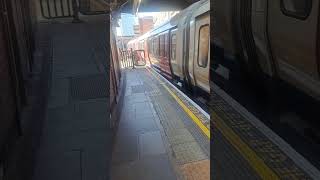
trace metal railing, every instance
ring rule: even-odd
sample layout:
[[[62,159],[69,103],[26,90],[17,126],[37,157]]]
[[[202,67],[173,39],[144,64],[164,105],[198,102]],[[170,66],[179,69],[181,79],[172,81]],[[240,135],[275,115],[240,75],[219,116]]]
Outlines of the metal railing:
[[[133,62],[135,66],[145,66],[146,64],[146,58],[145,51],[143,50],[136,50],[134,51],[133,52]]]
[[[74,17],[77,21],[79,18],[79,12],[85,15],[87,15],[104,14],[109,13],[109,4],[104,0],[39,0],[41,11],[42,16],[47,19],[65,18],[70,17]]]
[[[132,54],[131,50],[119,50],[121,60],[120,61],[121,67],[124,68],[134,67],[132,59]]]
[[[48,19],[59,18],[72,17],[74,16],[74,12],[75,0],[40,0],[40,4],[41,12],[43,17]]]
[[[145,66],[146,64],[146,60],[145,51],[143,50],[119,50],[121,59],[120,63],[122,68],[131,68],[129,67],[135,68],[135,66]]]
[[[82,14],[87,15],[104,14],[105,14],[110,12],[110,3],[106,3],[110,1],[108,0],[79,0],[79,9]]]

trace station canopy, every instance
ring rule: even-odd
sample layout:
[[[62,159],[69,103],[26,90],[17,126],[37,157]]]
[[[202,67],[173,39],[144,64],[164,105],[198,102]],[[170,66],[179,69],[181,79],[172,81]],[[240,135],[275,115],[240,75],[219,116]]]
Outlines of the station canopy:
[[[181,10],[198,1],[199,0],[115,0],[116,4],[116,9],[113,10],[119,11],[122,13],[126,13],[135,14],[139,12],[156,12],[173,11],[177,11]]]

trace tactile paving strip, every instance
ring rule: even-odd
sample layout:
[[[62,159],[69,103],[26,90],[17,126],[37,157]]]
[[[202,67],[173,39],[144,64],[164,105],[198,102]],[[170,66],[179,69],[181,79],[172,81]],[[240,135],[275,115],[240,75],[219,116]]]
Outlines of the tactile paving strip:
[[[209,155],[209,141],[206,136],[198,137],[203,138],[208,142],[205,142],[207,146],[208,147],[206,153],[204,152],[203,147],[199,144],[204,142],[204,141],[196,141],[197,138],[193,137],[201,133],[201,132],[191,119],[190,119],[182,109],[168,93],[161,84],[154,82],[157,82],[151,74],[147,74],[147,72],[140,75],[143,80],[145,84],[147,84],[155,90],[162,92],[157,95],[153,94],[149,96],[154,105],[155,109],[168,138],[170,144],[173,152],[176,159],[179,164],[184,164],[201,160],[208,159]],[[192,126],[196,128],[187,128]],[[189,131],[196,131],[199,133],[193,132]]]
[[[187,105],[187,106],[192,112],[193,113],[197,116],[202,123],[203,124],[209,129],[210,129],[210,119],[209,119],[201,112],[195,107],[189,102],[191,101],[189,101],[179,93],[178,94],[177,90],[169,85],[167,87],[173,92],[174,92],[175,95],[179,97],[180,100],[183,101],[184,104]]]
[[[213,133],[214,137],[212,141],[211,150],[211,154],[212,168],[211,166],[212,172],[212,179],[224,180],[226,179],[231,180],[238,179],[251,180],[255,180],[260,179],[257,173],[251,167],[248,163],[241,155],[223,136],[218,130]]]
[[[175,145],[172,146],[173,152],[175,157],[180,164],[184,164],[201,160],[208,159],[208,158],[203,152],[201,148],[198,144],[197,142],[189,142],[187,143],[186,143]]]
[[[178,106],[174,108],[174,109],[177,113],[179,117],[182,121],[184,125],[190,132],[195,139],[201,147],[205,154],[209,157],[210,155],[210,144],[209,140],[204,133],[200,131],[198,126],[194,123],[184,111],[183,109]],[[210,119],[207,118],[184,97],[173,88],[171,86],[167,84],[167,82],[162,81],[162,83],[166,83],[168,88],[183,101],[183,102],[200,120],[209,130],[210,127]],[[175,100],[173,98],[169,98],[170,104],[176,104]],[[158,89],[163,89],[162,85],[158,84]],[[147,78],[149,76],[143,76]],[[152,78],[148,80],[152,81]],[[161,101],[161,99],[160,99],[156,101]],[[172,107],[170,108],[173,109]]]
[[[241,139],[243,141],[261,158],[266,165],[270,168],[282,179],[311,179],[311,177],[298,167],[288,156],[275,145],[263,134],[254,126],[250,123],[240,114],[234,109],[217,94],[212,91],[209,105],[211,110],[215,112],[223,121],[226,125],[232,129]],[[214,133],[216,130],[221,131],[215,128],[218,120],[216,119],[212,121],[214,128]]]
[[[173,109],[178,113],[179,119],[181,119],[186,129],[190,130],[189,131],[201,147],[205,154],[209,157],[210,155],[210,144],[209,140],[206,136],[199,128],[189,117],[184,111],[182,108],[178,107]],[[174,99],[171,98],[170,101],[171,105],[172,104],[176,103]],[[182,98],[181,96],[180,98]]]
[[[70,97],[74,100],[84,100],[91,99],[104,98],[109,96],[109,80],[108,80],[106,75],[104,74],[99,74],[97,75],[92,75],[86,76],[74,77],[70,78]]]

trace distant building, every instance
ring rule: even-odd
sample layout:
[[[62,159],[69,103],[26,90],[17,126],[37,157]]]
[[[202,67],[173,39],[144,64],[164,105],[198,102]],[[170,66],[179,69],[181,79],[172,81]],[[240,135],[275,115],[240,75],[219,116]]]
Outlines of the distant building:
[[[139,36],[140,34],[140,25],[138,24],[133,26],[135,36]]]
[[[140,35],[144,34],[150,30],[153,29],[154,25],[153,17],[151,16],[147,16],[139,18],[139,27]]]
[[[121,19],[119,25],[120,23],[121,32],[121,36],[133,36],[135,35],[134,31],[135,17],[134,15],[130,14],[122,13],[121,15]]]

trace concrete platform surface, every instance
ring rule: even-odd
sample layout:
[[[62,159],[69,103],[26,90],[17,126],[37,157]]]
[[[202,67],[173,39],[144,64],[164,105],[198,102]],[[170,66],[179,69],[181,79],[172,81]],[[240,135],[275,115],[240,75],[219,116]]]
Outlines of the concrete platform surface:
[[[103,180],[110,179],[109,174],[109,170],[111,158],[112,142],[111,130],[108,122],[110,114],[109,110],[109,74],[107,68],[108,54],[105,49],[108,42],[107,25],[105,21],[101,20],[99,21],[78,23],[74,24],[65,22],[61,23],[57,22],[48,24],[53,43],[52,75],[47,112],[47,116],[43,127],[40,147],[37,152],[33,180]]]

